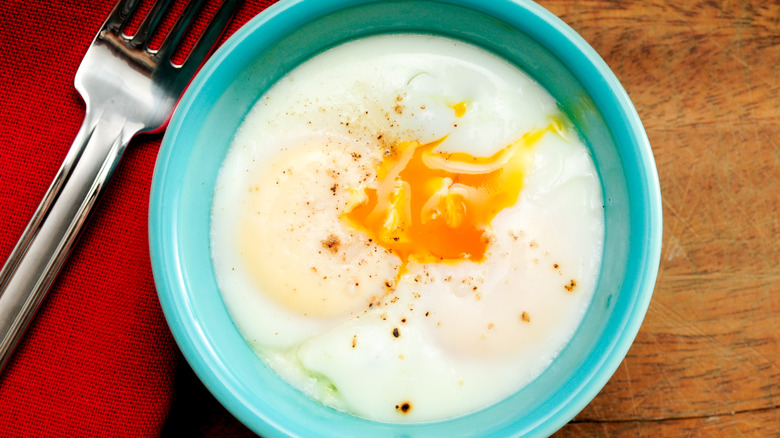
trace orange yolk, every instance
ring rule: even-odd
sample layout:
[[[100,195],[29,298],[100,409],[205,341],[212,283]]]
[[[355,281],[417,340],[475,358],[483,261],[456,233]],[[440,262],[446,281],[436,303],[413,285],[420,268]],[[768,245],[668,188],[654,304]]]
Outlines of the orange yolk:
[[[465,115],[467,107],[467,103],[463,101],[457,103],[456,104],[448,105],[450,108],[454,110],[455,116],[459,118]]]
[[[381,246],[392,251],[402,259],[402,272],[410,258],[421,263],[464,260],[480,261],[484,259],[489,242],[486,232],[497,213],[516,203],[523,185],[523,179],[531,162],[532,146],[547,132],[561,132],[560,120],[554,119],[547,127],[531,131],[489,157],[476,157],[466,153],[441,153],[434,150],[445,138],[425,144],[414,141],[403,142],[388,149],[377,171],[380,186],[353,193],[352,207],[342,216],[352,227],[364,231]]]

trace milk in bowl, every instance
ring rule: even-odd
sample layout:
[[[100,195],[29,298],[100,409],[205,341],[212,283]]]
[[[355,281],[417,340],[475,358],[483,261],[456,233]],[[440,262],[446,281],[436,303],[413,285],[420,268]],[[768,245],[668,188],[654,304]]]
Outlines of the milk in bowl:
[[[604,206],[600,181],[586,146],[550,94],[521,70],[479,47],[437,35],[391,34],[367,37],[342,44],[313,57],[286,75],[259,99],[240,126],[216,180],[211,221],[212,258],[220,291],[237,327],[259,357],[287,382],[324,404],[359,417],[382,422],[425,422],[457,417],[497,403],[530,382],[548,366],[575,332],[590,302],[599,275],[604,235]]]

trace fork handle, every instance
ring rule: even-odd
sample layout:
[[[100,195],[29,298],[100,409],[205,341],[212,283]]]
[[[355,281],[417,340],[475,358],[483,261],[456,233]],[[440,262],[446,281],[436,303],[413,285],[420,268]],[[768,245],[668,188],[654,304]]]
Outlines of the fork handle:
[[[4,368],[62,266],[91,210],[120,159],[130,139],[135,133],[121,120],[109,120],[99,117],[93,117],[88,110],[85,120],[58,173],[0,272],[0,372]]]

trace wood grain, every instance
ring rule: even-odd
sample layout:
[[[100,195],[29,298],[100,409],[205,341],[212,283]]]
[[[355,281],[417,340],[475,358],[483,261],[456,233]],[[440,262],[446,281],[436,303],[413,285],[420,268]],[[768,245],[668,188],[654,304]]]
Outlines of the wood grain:
[[[582,437],[595,438],[621,436],[640,438],[685,438],[718,436],[737,437],[741,436],[760,437],[777,437],[777,414],[775,409],[767,409],[722,416],[716,416],[643,421],[573,422],[568,425],[557,434],[555,438]]]
[[[628,92],[646,128],[657,163],[663,196],[664,234],[661,267],[654,296],[643,325],[630,352],[606,387],[558,436],[780,436],[780,1],[578,1],[548,0],[539,3],[573,27],[607,62]]]

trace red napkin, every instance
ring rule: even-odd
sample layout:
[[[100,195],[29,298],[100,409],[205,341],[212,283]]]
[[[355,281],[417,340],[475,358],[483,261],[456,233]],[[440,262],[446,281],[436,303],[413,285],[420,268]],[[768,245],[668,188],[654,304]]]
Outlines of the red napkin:
[[[148,200],[152,175],[161,135],[134,138],[65,266],[0,379],[0,437],[73,436],[126,436],[193,435],[245,436],[250,432],[219,406],[187,367],[166,325],[155,290],[150,264],[147,231]],[[113,6],[114,0],[83,2],[74,0],[46,1],[11,0],[0,3],[0,222],[0,262],[4,262],[55,174],[81,124],[85,108],[73,85],[73,77],[89,44]],[[247,0],[234,18],[226,37],[270,4],[271,0]]]

